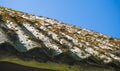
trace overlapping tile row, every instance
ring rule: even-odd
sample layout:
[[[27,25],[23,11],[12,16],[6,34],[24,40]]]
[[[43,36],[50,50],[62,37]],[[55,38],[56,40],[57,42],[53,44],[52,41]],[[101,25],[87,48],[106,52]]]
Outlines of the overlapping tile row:
[[[116,38],[113,38],[109,36],[103,35],[103,34],[92,31],[78,27],[60,22],[56,20],[40,16],[37,16],[21,12],[6,8],[0,7],[0,44],[5,43],[9,43],[15,47],[15,49],[16,49],[21,52],[25,52],[35,48],[45,48],[53,51],[53,57],[56,56],[60,55],[60,54],[69,52],[69,53],[75,60],[80,61],[90,59],[97,61],[102,64],[108,64],[112,63],[118,66],[120,65],[120,58],[118,50],[120,50],[120,40]]]

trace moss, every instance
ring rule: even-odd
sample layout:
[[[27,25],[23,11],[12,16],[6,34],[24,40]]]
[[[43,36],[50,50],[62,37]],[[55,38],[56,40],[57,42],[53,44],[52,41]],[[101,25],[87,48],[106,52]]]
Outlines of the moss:
[[[28,61],[22,60],[16,57],[8,57],[0,59],[0,61],[5,61],[15,63],[22,65],[32,67],[39,68],[50,69],[55,70],[59,71],[57,70],[62,71],[74,71],[79,70],[79,67],[77,66],[71,66],[71,68],[69,68],[70,66],[69,65],[56,63],[50,62],[42,63],[44,62],[37,62],[33,60]]]
[[[99,42],[100,44],[104,44],[105,46],[109,46],[105,43],[105,44],[101,42],[102,41],[103,41],[109,40],[108,44],[109,43],[115,46],[114,49],[118,49],[120,46],[120,40],[116,39],[115,39],[111,37],[108,39],[107,37],[96,32],[92,32],[91,30],[91,33],[85,29],[79,28],[75,26],[69,25],[62,22],[61,25],[59,24],[58,23],[56,27],[56,25],[52,25],[51,22],[46,22],[45,20],[53,20],[51,21],[61,23],[58,21],[56,21],[52,19],[48,18],[44,18],[44,20],[42,20],[42,22],[44,21],[44,23],[47,23],[44,27],[48,28],[48,30],[43,30],[38,28],[43,24],[39,23],[41,22],[41,20],[37,20],[35,19],[31,20],[30,16],[31,17],[35,15],[33,15],[21,12],[14,10],[1,7],[0,8],[1,12],[3,12],[1,16],[0,15],[0,19],[2,19],[2,21],[6,22],[7,20],[11,21],[7,23],[11,23],[10,22],[17,24],[25,33],[26,34],[28,35],[30,40],[32,40],[41,44],[41,48],[42,46],[46,48],[47,48],[42,40],[38,40],[40,39],[37,37],[30,36],[32,35],[29,30],[25,29],[27,27],[25,27],[21,24],[25,23],[29,23],[32,27],[34,27],[40,31],[37,33],[41,33],[47,37],[50,38],[51,42],[52,40],[52,44],[54,44],[60,47],[61,50],[62,48],[63,52],[68,52],[69,48],[68,49],[65,47],[69,47],[68,45],[70,44],[60,44],[60,41],[59,40],[57,41],[54,40],[52,36],[48,35],[48,32],[51,31],[57,34],[59,38],[60,39],[64,39],[72,45],[71,47],[75,46],[80,47],[81,47],[80,50],[81,48],[84,52],[84,48],[85,50],[88,46],[89,47],[86,43],[87,42],[91,45],[93,46],[91,48],[95,46],[99,48],[94,50],[98,51],[100,54],[104,54],[104,52],[108,53],[110,53],[103,49],[98,46]],[[83,44],[81,45],[77,44],[73,44],[75,43],[71,40],[67,38],[68,37],[61,34],[63,33],[69,36],[74,38],[75,39],[79,41],[77,42]],[[69,28],[66,27],[69,27],[76,30],[73,30],[76,32],[69,32]],[[30,18],[30,19],[26,19],[23,17],[22,17],[23,15],[29,18]],[[80,34],[77,33],[77,31],[82,31],[82,33]],[[5,33],[8,31],[5,31],[6,29],[7,28],[2,28],[5,32]],[[13,37],[8,33],[7,35],[11,36],[12,38],[13,39],[14,35],[13,36]],[[48,50],[49,49],[45,49],[49,52],[51,49]],[[49,30],[48,26],[52,27]],[[100,40],[100,41],[94,40],[96,39]],[[104,55],[107,55],[109,57],[111,56],[106,54]],[[38,23],[38,25],[37,25],[34,23]],[[96,58],[99,58],[97,55]],[[60,27],[57,26],[62,26]],[[88,40],[89,37],[89,42]],[[19,44],[18,47],[20,46]],[[59,28],[61,29],[58,29]],[[18,40],[19,42],[19,39]],[[14,42],[13,40],[12,41]],[[33,57],[34,59],[34,56]]]
[[[106,52],[100,49],[99,52],[100,54],[104,54]]]

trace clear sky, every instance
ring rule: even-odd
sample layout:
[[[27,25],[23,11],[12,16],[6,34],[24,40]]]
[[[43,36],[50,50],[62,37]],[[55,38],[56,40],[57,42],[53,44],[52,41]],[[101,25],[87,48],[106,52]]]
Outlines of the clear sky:
[[[84,28],[105,34],[111,36],[115,37],[120,38],[120,0],[0,0],[0,5],[6,7],[14,9],[25,12],[41,16],[43,16],[59,20],[60,21],[70,24],[72,24]]]

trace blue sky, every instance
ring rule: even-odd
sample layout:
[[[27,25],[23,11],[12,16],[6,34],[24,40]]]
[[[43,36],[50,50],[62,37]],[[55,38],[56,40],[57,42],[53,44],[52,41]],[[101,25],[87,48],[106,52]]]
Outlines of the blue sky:
[[[41,16],[43,16],[59,20],[60,21],[70,24],[72,24],[84,28],[105,34],[111,36],[115,37],[120,38],[120,0],[0,0],[0,5],[6,7],[14,9],[25,12]]]

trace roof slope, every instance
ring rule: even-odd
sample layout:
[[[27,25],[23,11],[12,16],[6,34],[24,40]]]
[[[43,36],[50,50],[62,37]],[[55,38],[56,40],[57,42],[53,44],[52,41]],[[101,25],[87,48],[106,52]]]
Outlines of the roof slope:
[[[63,53],[69,53],[69,55],[75,59],[75,60],[80,61],[91,58],[94,61],[100,61],[101,64],[107,64],[112,63],[118,66],[120,65],[120,56],[119,58],[120,53],[119,48],[120,50],[120,40],[109,36],[103,35],[103,34],[92,31],[64,23],[56,20],[40,16],[37,16],[14,10],[2,7],[0,7],[0,44],[7,43],[11,44],[12,46],[20,52],[26,52],[35,48],[44,48],[48,50],[44,52],[50,56],[54,57],[59,55]],[[51,53],[48,53],[49,50]]]

